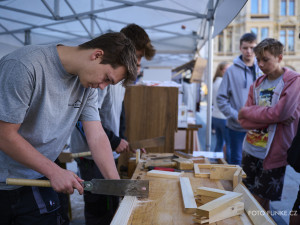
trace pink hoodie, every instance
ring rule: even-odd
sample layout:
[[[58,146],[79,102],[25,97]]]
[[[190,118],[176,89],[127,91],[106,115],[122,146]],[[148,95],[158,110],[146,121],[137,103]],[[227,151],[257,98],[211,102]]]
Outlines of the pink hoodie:
[[[273,169],[287,165],[287,151],[297,131],[300,114],[300,75],[294,71],[284,68],[285,71],[281,82],[274,91],[273,97],[274,101],[271,107],[260,106],[256,105],[256,92],[258,87],[267,76],[264,75],[257,79],[253,85],[250,88],[247,101],[245,105],[241,110],[247,119],[243,119],[239,120],[241,126],[245,129],[265,128],[264,127],[268,126],[270,135],[268,135],[274,138],[270,139],[271,142],[267,145],[267,154],[264,160],[263,165],[264,169]],[[291,117],[292,115],[295,119],[291,125],[287,126],[281,123],[282,122]]]

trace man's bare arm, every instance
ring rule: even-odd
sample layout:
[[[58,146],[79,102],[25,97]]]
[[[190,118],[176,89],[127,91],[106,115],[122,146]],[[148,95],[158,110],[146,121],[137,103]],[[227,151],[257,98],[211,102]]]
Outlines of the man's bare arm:
[[[111,147],[108,139],[106,133],[105,133],[101,124],[100,121],[84,121],[82,122],[88,144],[90,149],[92,153],[93,159],[97,165],[103,175],[106,179],[120,179],[114,160]]]
[[[53,189],[59,192],[69,193],[73,193],[75,187],[82,195],[83,191],[83,188],[80,183],[81,179],[80,179],[72,172],[61,168],[53,162],[47,158],[39,152],[27,141],[18,133],[19,127],[20,129],[20,124],[14,124],[0,121],[0,149],[6,154],[15,160],[24,165],[42,174],[47,177],[50,181]]]

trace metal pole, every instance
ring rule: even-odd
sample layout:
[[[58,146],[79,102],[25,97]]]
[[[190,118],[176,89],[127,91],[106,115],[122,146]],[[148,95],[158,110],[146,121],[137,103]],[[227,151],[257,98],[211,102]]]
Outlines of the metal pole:
[[[212,116],[211,118],[212,110],[212,72],[213,52],[213,40],[212,38],[214,26],[213,23],[213,2],[212,0],[210,6],[209,11],[212,13],[208,13],[209,15],[208,20],[209,24],[208,39],[208,82],[207,87],[208,91],[207,108],[207,113],[206,132],[206,149],[207,151],[211,151],[211,132]]]
[[[25,33],[25,38],[24,45],[30,45],[31,43],[31,30],[26,30]]]
[[[94,21],[95,19],[92,15],[90,21],[91,25],[90,23],[91,27],[91,34],[93,38],[95,36],[94,29]],[[94,4],[95,6],[94,2],[95,4],[94,0],[91,0],[91,11],[95,10],[94,9]]]

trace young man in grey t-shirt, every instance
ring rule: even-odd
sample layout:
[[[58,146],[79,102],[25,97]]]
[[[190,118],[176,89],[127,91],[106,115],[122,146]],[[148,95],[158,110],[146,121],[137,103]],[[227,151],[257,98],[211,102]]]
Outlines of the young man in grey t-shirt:
[[[121,33],[108,33],[75,47],[61,45],[39,46],[29,46],[19,49],[4,57],[0,61],[0,114],[0,182],[5,182],[6,178],[49,179],[54,191],[72,194],[76,188],[81,195],[83,193],[82,180],[72,172],[61,168],[53,162],[58,156],[71,133],[77,121],[81,120],[93,158],[106,179],[120,179],[111,152],[111,148],[101,124],[98,111],[97,92],[96,88],[104,89],[108,84],[115,84],[124,79],[124,85],[136,80],[137,62],[135,54],[135,49],[131,42]],[[59,206],[56,194],[51,188],[31,188],[1,185],[0,190],[0,216],[2,222],[9,224],[13,221],[17,224],[58,224],[57,210]]]

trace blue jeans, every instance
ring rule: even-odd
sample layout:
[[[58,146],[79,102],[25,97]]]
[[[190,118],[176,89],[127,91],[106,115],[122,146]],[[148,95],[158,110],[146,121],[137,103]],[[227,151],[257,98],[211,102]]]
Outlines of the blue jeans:
[[[228,153],[230,153],[230,145],[229,132],[227,127],[226,126],[226,119],[221,119],[213,117],[212,118],[212,125],[216,132],[216,145],[214,151],[215,152],[222,152],[224,144],[224,140],[225,141],[226,147],[226,160],[229,156],[230,157]]]
[[[242,157],[242,146],[244,138],[246,134],[246,132],[241,132],[233,130],[229,128],[228,127],[230,139],[230,149],[231,153],[230,154],[230,158],[227,158],[227,162],[230,164],[239,165],[241,165]]]

